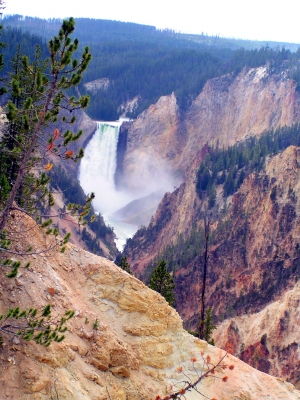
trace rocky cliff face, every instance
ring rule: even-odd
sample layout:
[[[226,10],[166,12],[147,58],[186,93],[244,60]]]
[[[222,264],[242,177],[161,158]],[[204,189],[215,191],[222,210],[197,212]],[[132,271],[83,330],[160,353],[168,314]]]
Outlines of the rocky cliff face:
[[[203,90],[193,104],[187,116],[187,128],[189,132],[194,132],[194,135],[189,135],[189,145],[186,150],[188,155],[191,149],[200,144],[211,143],[227,146],[231,145],[246,138],[250,135],[258,135],[262,132],[269,129],[292,124],[300,119],[300,97],[296,90],[296,83],[286,77],[283,72],[281,76],[268,75],[267,67],[261,67],[256,69],[245,69],[234,79],[230,76],[225,76],[208,81]]]
[[[214,237],[211,242],[210,257],[210,266],[208,298],[216,313],[221,318],[227,317],[233,314],[259,310],[266,304],[294,285],[299,272],[299,243],[300,188],[299,177],[300,155],[299,148],[289,147],[286,151],[276,156],[267,163],[266,170],[259,174],[253,174],[248,177],[240,189],[233,197],[229,214],[217,223],[214,227]],[[191,286],[198,290],[195,275],[201,275],[201,257],[197,257],[191,266],[195,273],[186,278],[186,271],[178,271],[178,277],[182,287],[179,304],[186,304]],[[186,311],[189,307],[179,306],[186,320],[191,317],[191,313]],[[198,300],[196,295],[193,301],[192,309],[196,309]]]
[[[3,279],[1,283],[0,312],[4,312],[10,307],[40,307],[47,303],[52,305],[54,315],[58,316],[68,309],[76,310],[65,341],[45,349],[31,343],[22,343],[17,339],[4,341],[4,345],[0,352],[1,374],[0,383],[2,399],[48,399],[52,398],[98,400],[153,400],[158,394],[163,395],[183,377],[176,369],[180,366],[189,376],[197,378],[195,369],[201,372],[202,366],[200,351],[211,357],[213,363],[218,362],[225,352],[189,335],[182,327],[182,321],[174,309],[170,308],[163,298],[143,285],[140,281],[121,270],[112,263],[69,244],[66,254],[50,251],[45,254],[23,257],[32,263],[29,270],[21,270],[16,280]],[[201,391],[206,397],[225,400],[234,398],[253,399],[300,399],[300,394],[292,385],[255,370],[229,354],[225,360],[231,368],[218,373],[219,379],[208,378],[201,385]],[[8,226],[17,235],[27,228],[31,234],[16,247],[32,245],[39,249],[45,248],[51,239],[43,234],[32,220],[16,213]],[[195,391],[184,395],[187,400],[199,399],[199,394]],[[229,377],[226,383],[221,379],[225,376]],[[191,357],[195,357],[197,361],[190,362]],[[97,319],[97,326],[91,327]]]
[[[97,91],[101,90],[105,91],[108,90],[108,89],[111,84],[110,80],[107,78],[99,78],[101,79],[96,79],[96,80],[85,83],[83,86],[88,92],[94,95]]]
[[[269,160],[263,173],[250,175],[244,182],[239,191],[230,199],[231,205],[228,214],[220,218],[211,228],[211,235],[207,292],[206,297],[207,305],[212,307],[215,315],[219,321],[236,315],[251,314],[262,310],[294,287],[300,272],[299,252],[300,182],[300,148],[291,146],[282,153]],[[199,202],[195,190],[195,185],[190,178],[174,192],[166,194],[155,215],[155,219],[148,229],[137,233],[136,238],[128,242],[127,253],[134,268],[141,276],[145,276],[145,267],[153,257],[160,253],[165,245],[178,242],[178,232],[183,232],[183,236],[188,237],[194,224],[200,226],[199,211]],[[177,310],[190,328],[196,328],[198,320],[200,292],[203,267],[203,255],[200,247],[188,264],[177,267],[176,280]],[[261,369],[276,374],[280,374],[298,384],[299,376],[294,372],[299,362],[296,350],[293,346],[294,340],[289,330],[283,328],[280,333],[282,353],[275,357],[271,350],[265,358],[269,363]],[[222,336],[221,346],[231,338],[237,355],[241,344],[249,345],[247,340],[243,341],[248,330],[243,331],[243,326],[237,329],[240,333],[227,336],[219,333],[217,337]],[[279,366],[284,359],[284,352],[290,345],[293,353],[289,358],[290,366],[283,371]],[[291,303],[286,302],[287,307],[284,312],[291,317],[291,324],[297,324],[297,318],[291,310]],[[250,360],[255,351],[255,347],[249,357],[246,352],[243,359],[255,366]],[[280,343],[269,340],[269,345],[273,350]],[[258,329],[257,335],[264,336],[264,329]],[[182,254],[189,250],[183,246]],[[251,320],[255,326],[254,315]]]
[[[218,346],[225,348],[232,344],[234,353],[244,361],[258,369],[276,376],[280,376],[284,379],[288,379],[296,384],[298,388],[300,387],[299,364],[299,358],[298,343],[300,342],[298,324],[299,316],[300,292],[299,282],[297,282],[294,287],[281,295],[278,300],[268,305],[259,312],[246,314],[233,318],[228,319],[219,325],[214,337]]]
[[[300,119],[300,96],[296,89],[296,83],[289,79],[284,72],[280,75],[269,75],[267,66],[255,69],[245,69],[235,77],[227,75],[213,79],[207,82],[202,91],[193,103],[190,109],[184,114],[179,111],[174,94],[160,98],[158,102],[140,115],[134,122],[128,132],[128,145],[124,161],[124,182],[130,189],[139,189],[159,180],[164,176],[168,177],[172,184],[178,185],[186,172],[205,144],[218,144],[226,147],[253,135],[260,135],[264,130],[292,124]]]
[[[144,190],[148,188],[149,192],[157,189],[157,181],[161,182],[161,186],[169,184],[167,183],[171,171],[175,173],[176,165],[176,158],[184,145],[182,138],[178,133],[178,109],[176,103],[176,98],[174,94],[167,96],[161,97],[157,103],[151,106],[138,117],[131,126],[128,131],[127,142],[127,147],[123,163],[123,175],[124,185],[132,191],[137,191]]]

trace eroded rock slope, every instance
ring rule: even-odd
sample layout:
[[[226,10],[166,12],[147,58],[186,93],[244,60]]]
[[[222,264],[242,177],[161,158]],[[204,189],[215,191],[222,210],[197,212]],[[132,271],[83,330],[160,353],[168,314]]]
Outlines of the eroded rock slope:
[[[77,311],[71,323],[65,341],[45,349],[34,344],[5,339],[0,354],[1,370],[0,387],[1,399],[58,399],[127,400],[155,399],[157,394],[164,395],[169,387],[183,378],[176,370],[180,365],[190,376],[196,377],[194,367],[201,372],[200,351],[210,356],[213,362],[217,362],[224,355],[223,351],[193,337],[183,330],[181,319],[174,309],[170,308],[164,299],[106,259],[93,255],[72,245],[68,245],[67,252],[63,254],[55,251],[26,257],[32,264],[28,271],[20,269],[18,277],[13,280],[2,279],[1,284],[0,311],[4,312],[10,307],[42,307],[46,302],[52,305],[54,316],[58,316],[68,309]],[[300,399],[300,394],[292,385],[255,370],[231,355],[225,359],[235,369],[219,372],[220,379],[228,375],[228,380],[208,378],[201,386],[201,392],[209,398],[225,399]],[[28,230],[25,240],[15,242],[12,248],[19,251],[31,244],[38,250],[50,244],[50,239],[44,235],[31,219],[22,217],[16,212],[7,227],[14,230],[14,237],[18,237],[21,231]],[[199,399],[199,394],[195,392],[186,395],[187,400]],[[191,356],[197,359],[192,366]]]

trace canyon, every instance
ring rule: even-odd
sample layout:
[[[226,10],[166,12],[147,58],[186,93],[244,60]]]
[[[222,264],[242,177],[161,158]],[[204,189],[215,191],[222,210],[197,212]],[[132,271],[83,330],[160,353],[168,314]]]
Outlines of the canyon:
[[[27,292],[25,306],[40,306],[46,301],[53,305],[56,314],[76,304],[76,316],[70,327],[70,333],[65,342],[52,346],[50,362],[44,351],[31,344],[18,344],[14,350],[6,342],[4,361],[14,381],[2,380],[2,389],[16,397],[26,392],[26,398],[45,398],[57,390],[61,398],[116,399],[153,399],[157,393],[164,395],[178,377],[176,370],[178,363],[192,373],[191,358],[199,356],[200,349],[217,361],[224,353],[188,335],[181,325],[192,330],[197,329],[204,249],[200,246],[186,265],[180,262],[173,272],[176,283],[176,309],[180,316],[139,281],[120,270],[113,263],[86,252],[82,243],[74,234],[73,242],[82,249],[70,245],[67,255],[55,255],[44,258],[45,270],[34,258],[31,270],[19,276],[15,284],[3,283],[3,293],[10,289],[14,305]],[[211,241],[209,247],[209,265],[206,306],[211,306],[218,326],[214,336],[217,346],[234,352],[229,361],[236,363],[234,386],[223,387],[210,383],[205,388],[209,396],[230,399],[236,396],[247,399],[268,396],[272,387],[274,398],[289,398],[285,391],[298,394],[292,386],[278,385],[273,377],[266,387],[260,384],[253,389],[252,379],[268,379],[251,368],[285,379],[300,388],[297,322],[299,318],[299,290],[297,281],[299,273],[299,179],[300,149],[291,145],[280,154],[268,157],[263,171],[249,175],[235,194],[223,200],[221,187],[217,187],[216,203],[217,215],[211,214]],[[118,212],[129,222],[147,225],[153,212],[149,226],[141,229],[128,241],[124,251],[136,276],[147,282],[153,260],[158,258],[168,246],[178,246],[179,241],[185,253],[185,240],[201,231],[203,222],[203,203],[196,191],[197,170],[212,146],[226,147],[246,140],[252,136],[258,137],[266,130],[291,125],[299,120],[300,100],[295,83],[286,74],[272,75],[264,68],[245,69],[237,76],[228,75],[208,81],[203,90],[186,113],[178,108],[175,94],[164,96],[135,120],[123,123],[119,133],[115,179],[116,189],[134,194],[137,199]],[[84,130],[84,134],[73,148],[85,147],[94,135],[96,123],[79,111],[76,128]],[[30,283],[38,283],[44,295],[40,299],[34,286],[24,292],[21,287]],[[113,259],[115,251],[101,243],[105,256]],[[101,321],[96,333],[87,321]],[[43,365],[43,381],[34,374]],[[3,295],[2,311],[11,301]],[[30,371],[23,365],[28,354],[30,359]],[[39,242],[46,240],[41,233],[36,233]],[[156,307],[149,315],[148,302]],[[79,172],[73,167],[67,171],[73,175]],[[124,354],[113,361],[115,352]],[[54,288],[55,295],[49,295],[49,288]],[[140,193],[146,194],[143,200],[138,200]],[[159,353],[149,350],[158,346]],[[277,317],[271,318],[276,309]]]
[[[66,121],[45,127],[49,138],[40,167],[50,178],[49,189],[54,192],[53,221],[40,219],[42,225],[55,228],[43,230],[24,209],[12,207],[6,226],[0,237],[3,275],[0,286],[0,358],[2,373],[0,379],[0,396],[6,399],[167,400],[174,391],[182,390],[178,397],[189,399],[300,399],[299,347],[300,289],[300,220],[300,55],[284,49],[274,51],[268,46],[248,52],[243,50],[196,48],[198,44],[160,36],[150,38],[156,31],[154,27],[127,26],[82,19],[82,42],[94,48],[94,64],[84,77],[72,94],[91,94],[89,116],[107,121],[94,121],[80,109],[73,110],[76,120],[72,130],[84,132],[55,163],[52,143],[57,140],[57,150],[67,142],[69,125]],[[45,348],[32,341],[22,340],[22,333],[9,332],[10,313],[29,308],[42,309],[47,303],[52,307],[52,318],[48,320],[52,330],[66,311],[74,310],[65,339]],[[171,308],[163,297],[146,286],[155,267],[164,258],[175,283],[176,308]],[[23,164],[12,151],[10,138],[2,146],[1,206],[4,210],[19,160],[21,169]],[[200,299],[205,280],[205,309],[211,308],[216,328],[213,333],[215,347],[198,338]],[[92,209],[96,222],[82,228],[72,212],[64,217],[68,202],[84,217],[86,194],[96,191]],[[16,16],[8,19],[35,27],[50,23]],[[78,163],[61,163],[82,148],[86,157]],[[128,274],[116,265],[122,256],[126,256],[133,274]],[[23,38],[32,48],[36,40],[45,52],[45,43],[27,34]],[[30,179],[40,172],[35,171],[25,184],[28,196],[36,186]],[[62,250],[56,240],[67,241],[67,230],[72,234],[71,241]],[[19,189],[16,205],[23,207],[23,181]],[[184,387],[200,379],[198,387],[185,393]],[[8,27],[8,43],[19,46]],[[16,274],[12,280],[4,273],[11,268]],[[105,33],[100,41],[97,30],[105,26]],[[46,207],[50,209],[53,202],[50,193]],[[25,99],[12,96],[19,106]],[[206,237],[208,246],[208,258],[204,258]],[[17,132],[13,123],[6,133]],[[27,130],[25,124],[21,136],[25,141]],[[18,330],[21,319],[12,318]],[[27,119],[20,113],[20,127]],[[116,32],[106,32],[110,25]],[[124,114],[133,119],[121,120]]]
[[[287,72],[280,76],[271,74],[266,66],[255,69],[244,69],[238,76],[227,75],[208,81],[199,95],[185,113],[179,109],[175,94],[161,97],[158,102],[142,113],[136,120],[123,123],[120,129],[116,158],[115,191],[114,200],[108,200],[109,203],[120,203],[120,208],[133,200],[140,200],[132,206],[128,206],[122,219],[123,222],[130,222],[138,227],[142,225],[147,226],[163,195],[154,194],[174,191],[182,183],[189,188],[195,178],[195,174],[202,156],[202,150],[207,143],[221,147],[240,142],[254,135],[258,136],[266,130],[292,124],[299,119],[300,101],[295,82],[287,77]],[[174,227],[165,231],[165,242],[156,242],[157,248],[173,242],[178,232],[186,234],[192,225],[191,214],[187,210],[188,206],[198,200],[194,193],[188,189],[183,196],[181,187],[179,194],[179,202],[185,204],[174,219]],[[96,129],[95,122],[89,119],[84,113],[80,113],[78,120],[78,128],[83,128],[85,134],[76,145],[76,149],[82,146],[86,147]],[[144,264],[139,251],[139,269]],[[97,193],[96,200],[101,200],[101,193]],[[94,181],[86,175],[84,181]],[[115,210],[120,217],[123,212]],[[186,202],[181,200],[186,196]],[[131,254],[132,260],[136,256]],[[98,206],[97,210],[103,211]]]
[[[176,188],[166,194],[155,215],[153,224],[158,226],[161,221],[163,210],[169,209],[172,216],[165,229],[156,229],[155,240],[148,244],[145,252],[142,245],[138,252],[138,258],[131,247],[129,256],[139,272],[158,251],[158,249],[175,242],[178,232],[189,235],[195,219],[195,208],[200,207],[195,188],[196,174],[200,163],[206,154],[206,144],[222,147],[234,144],[253,136],[258,136],[268,129],[291,125],[300,119],[300,94],[296,90],[296,83],[287,77],[269,76],[265,68],[245,70],[234,79],[228,75],[208,81],[181,123],[174,95],[163,98],[140,116],[128,130],[127,148],[123,163],[123,174],[127,187],[140,187],[151,181],[152,176],[170,174],[176,184],[176,177],[184,182]],[[147,164],[147,168],[139,168]]]

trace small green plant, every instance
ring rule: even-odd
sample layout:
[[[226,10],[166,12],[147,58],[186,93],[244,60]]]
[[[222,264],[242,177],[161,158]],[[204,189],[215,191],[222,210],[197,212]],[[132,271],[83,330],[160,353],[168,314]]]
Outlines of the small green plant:
[[[253,360],[257,362],[258,362],[260,358],[258,352],[258,351],[256,348],[253,355]]]
[[[266,346],[267,336],[266,332],[264,335],[262,335],[260,342],[262,345]]]
[[[242,343],[240,347],[239,354],[239,355],[240,360],[245,349],[245,343]]]
[[[275,201],[276,200],[277,192],[277,186],[274,186],[271,191],[270,197],[272,201]]]
[[[86,316],[85,319],[85,324],[89,324],[89,320]]]
[[[189,330],[186,331],[191,335],[196,336],[194,337],[198,337],[198,332]]]
[[[98,329],[99,325],[99,321],[100,320],[96,319],[93,324],[93,329],[96,330]]]

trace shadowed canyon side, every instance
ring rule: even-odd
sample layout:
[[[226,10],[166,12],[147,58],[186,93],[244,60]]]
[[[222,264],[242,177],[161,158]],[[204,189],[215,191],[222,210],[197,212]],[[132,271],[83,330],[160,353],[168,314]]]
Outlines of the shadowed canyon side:
[[[142,185],[155,175],[167,173],[175,177],[174,181],[177,186],[193,161],[206,143],[227,147],[252,135],[258,136],[265,130],[282,126],[288,126],[300,120],[300,94],[296,90],[297,83],[287,77],[287,72],[283,72],[279,75],[270,75],[267,66],[255,69],[245,69],[235,77],[227,75],[210,80],[206,83],[202,91],[192,104],[191,108],[185,113],[179,112],[174,94],[160,98],[158,102],[142,113],[133,123],[128,132],[127,149],[124,160],[124,182],[129,187],[134,188],[138,185]]]
[[[0,360],[2,371],[0,382],[0,393],[8,399],[32,400],[56,398],[63,400],[127,400],[153,400],[168,393],[170,386],[182,381],[182,375],[178,370],[179,365],[193,379],[197,377],[195,369],[201,371],[201,350],[216,364],[226,353],[190,335],[182,328],[182,322],[178,314],[158,293],[151,290],[135,278],[117,267],[114,263],[68,244],[66,254],[49,251],[47,258],[43,255],[25,256],[24,261],[31,261],[30,269],[23,270],[15,280],[2,282],[3,291],[0,301],[1,314],[12,305],[26,308],[34,304],[38,309],[49,301],[57,317],[69,309],[75,310],[75,317],[70,321],[66,339],[61,343],[55,343],[46,349],[31,342],[5,340]],[[241,398],[252,400],[270,398],[292,400],[300,399],[300,393],[290,384],[255,370],[230,354],[225,360],[232,368],[217,373],[220,379],[207,378],[199,387],[206,397],[227,400]],[[29,228],[31,233],[22,244],[26,249],[29,244],[42,249],[52,240],[31,219],[16,212],[14,218],[8,223],[13,225],[16,233]],[[186,400],[199,400],[199,393],[194,391],[185,394]],[[226,382],[221,380],[227,375]]]

